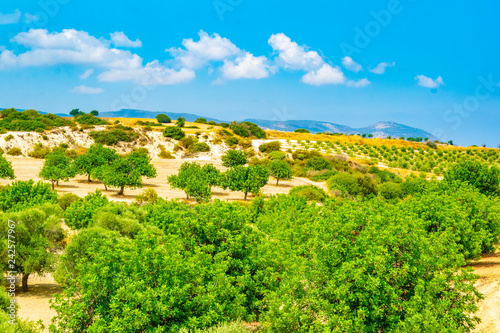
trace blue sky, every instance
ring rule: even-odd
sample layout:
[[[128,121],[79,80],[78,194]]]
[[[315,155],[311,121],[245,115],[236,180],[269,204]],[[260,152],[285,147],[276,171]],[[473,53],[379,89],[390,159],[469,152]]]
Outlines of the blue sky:
[[[384,1],[310,1],[293,5],[288,1],[208,0],[167,2],[151,1],[40,0],[4,3],[0,5],[0,107],[32,108],[55,113],[67,113],[72,109],[109,111],[123,108],[192,113],[227,120],[251,118],[284,120],[313,119],[360,127],[379,121],[394,121],[427,130],[445,141],[453,139],[456,144],[497,146],[500,142],[500,66],[498,61],[500,24],[497,18],[500,4],[492,0],[474,3],[467,1],[388,0]]]

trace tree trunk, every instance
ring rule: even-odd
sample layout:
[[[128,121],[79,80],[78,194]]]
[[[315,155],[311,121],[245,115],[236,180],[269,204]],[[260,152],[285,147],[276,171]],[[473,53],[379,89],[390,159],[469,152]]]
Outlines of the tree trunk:
[[[57,186],[59,186],[59,180],[57,180],[56,183]]]
[[[89,172],[88,177],[88,182],[91,183],[92,181],[91,180],[91,176]]]
[[[124,193],[124,186],[122,186],[121,188],[120,186],[120,190],[118,194],[119,195],[123,195]]]
[[[247,196],[248,192],[245,192],[244,200],[247,200]]]
[[[54,190],[55,186],[54,188],[55,181],[51,181],[52,189],[53,192]]]
[[[277,179],[276,186],[278,186],[279,181],[278,177]]]
[[[107,186],[108,185],[104,184],[105,190],[106,192],[108,190]]]
[[[28,290],[28,282],[29,274],[23,274],[22,277],[22,290],[23,292],[27,292]]]

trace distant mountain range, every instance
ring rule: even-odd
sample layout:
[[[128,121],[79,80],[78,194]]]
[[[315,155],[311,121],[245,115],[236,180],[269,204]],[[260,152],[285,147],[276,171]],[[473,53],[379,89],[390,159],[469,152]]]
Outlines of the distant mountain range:
[[[369,126],[361,128],[354,128],[347,126],[323,121],[307,120],[295,120],[279,121],[255,119],[245,119],[256,124],[265,129],[293,132],[297,129],[306,129],[312,133],[322,132],[326,132],[348,134],[371,134],[376,138],[385,138],[389,136],[396,138],[402,137],[427,138],[431,140],[437,140],[437,138],[428,132],[420,129],[389,121],[385,122],[379,122]],[[130,109],[123,109],[118,111],[100,112],[99,117],[114,118],[118,117],[125,118],[154,118],[159,114],[165,114],[174,120],[180,117],[184,117],[188,122],[192,122],[201,117],[205,118],[208,121],[214,121],[218,123],[230,121],[206,117],[188,113],[180,113],[160,111],[149,111]],[[67,117],[70,115],[64,114],[57,114],[58,116]]]
[[[395,138],[404,137],[406,138],[411,137],[415,138],[419,137],[423,138],[427,138],[431,140],[437,140],[436,137],[424,130],[389,121],[385,122],[378,122],[369,126],[361,128],[352,128],[345,125],[341,125],[323,121],[303,120],[274,121],[254,119],[248,119],[246,120],[257,124],[264,129],[271,129],[290,132],[303,128],[308,130],[313,133],[322,132],[327,132],[347,134],[371,134],[376,138],[385,138],[389,136]]]

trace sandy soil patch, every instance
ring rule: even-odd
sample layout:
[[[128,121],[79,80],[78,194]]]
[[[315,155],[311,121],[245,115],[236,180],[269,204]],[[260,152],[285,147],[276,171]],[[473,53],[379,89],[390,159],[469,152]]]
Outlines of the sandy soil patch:
[[[484,255],[480,260],[471,264],[475,271],[480,277],[476,284],[476,286],[480,292],[484,295],[485,299],[479,303],[479,309],[477,316],[481,318],[481,322],[474,331],[476,333],[491,333],[500,332],[500,252],[498,249],[495,254]]]

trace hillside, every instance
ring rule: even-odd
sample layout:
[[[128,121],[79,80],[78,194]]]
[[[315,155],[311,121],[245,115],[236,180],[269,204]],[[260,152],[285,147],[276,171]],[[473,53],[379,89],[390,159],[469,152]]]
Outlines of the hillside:
[[[298,129],[308,129],[311,133],[326,132],[348,134],[364,134],[368,135],[371,134],[376,138],[384,138],[391,137],[395,138],[404,137],[406,138],[411,137],[415,138],[419,137],[423,138],[427,138],[431,140],[437,140],[437,138],[428,132],[424,130],[389,121],[383,122],[379,122],[369,126],[360,128],[352,128],[348,126],[328,122],[308,120],[269,121],[271,120],[247,119],[246,121],[253,122],[266,129],[283,131],[288,132],[292,132]]]

